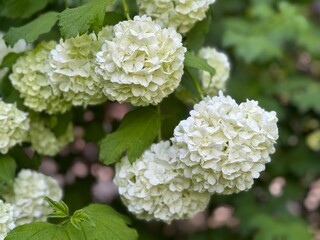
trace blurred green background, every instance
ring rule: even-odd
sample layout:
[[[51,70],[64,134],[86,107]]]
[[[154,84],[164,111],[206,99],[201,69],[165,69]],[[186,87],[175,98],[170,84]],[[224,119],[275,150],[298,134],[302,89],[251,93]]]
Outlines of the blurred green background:
[[[78,108],[74,109],[72,119],[75,124],[76,141],[54,159],[42,158],[41,171],[56,177],[64,187],[65,195],[64,199],[73,211],[94,201],[109,203],[120,212],[129,215],[133,220],[133,227],[137,228],[141,240],[173,239],[202,240],[208,239],[221,240],[247,239],[260,240],[299,240],[320,239],[320,216],[319,212],[320,196],[320,35],[320,1],[303,0],[287,1],[265,0],[217,0],[208,13],[212,19],[203,23],[209,30],[205,38],[198,36],[198,42],[191,42],[190,46],[191,50],[197,50],[203,39],[205,46],[213,46],[229,55],[232,69],[226,92],[239,102],[249,99],[258,100],[260,105],[269,111],[273,110],[277,112],[280,136],[271,162],[250,191],[228,196],[213,195],[208,211],[199,214],[189,221],[177,221],[169,225],[157,222],[148,223],[137,219],[128,212],[117,196],[117,191],[112,182],[113,168],[99,164],[97,143],[108,133],[116,129],[124,114],[131,108],[127,105],[111,103],[86,109]],[[161,104],[163,115],[163,138],[170,138],[174,127],[187,116],[191,106],[185,104],[173,94]],[[0,19],[0,30],[6,32],[10,26],[20,26],[37,17],[38,13],[27,19],[10,19],[4,13]],[[39,13],[51,10],[62,11],[66,6],[75,7],[87,1],[52,1]],[[106,23],[115,23],[123,19],[123,10],[119,1],[115,9],[117,13],[106,19]],[[59,39],[58,27],[54,27],[51,33],[43,35],[41,39]],[[136,13],[137,9],[133,0],[128,0],[132,14]],[[1,83],[2,87],[7,83],[5,78]]]

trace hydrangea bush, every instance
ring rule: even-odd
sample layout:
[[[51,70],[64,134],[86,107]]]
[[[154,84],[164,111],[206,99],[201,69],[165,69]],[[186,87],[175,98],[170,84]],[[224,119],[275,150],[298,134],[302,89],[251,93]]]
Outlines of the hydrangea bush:
[[[6,24],[0,27],[0,239],[85,239],[166,239],[209,239],[213,236],[219,239],[295,239],[289,229],[299,228],[299,240],[307,240],[310,235],[303,224],[287,221],[286,217],[295,211],[286,206],[287,212],[277,211],[278,221],[272,214],[277,204],[291,205],[287,199],[267,204],[274,196],[282,194],[282,186],[287,182],[278,176],[286,167],[278,168],[272,159],[279,159],[292,144],[301,144],[296,136],[287,129],[294,125],[306,138],[305,144],[315,152],[319,151],[319,122],[310,117],[308,124],[295,121],[283,125],[283,119],[289,118],[282,110],[282,106],[298,100],[284,94],[281,86],[287,81],[279,78],[289,73],[280,68],[290,60],[267,62],[281,55],[276,48],[292,39],[283,35],[283,42],[277,43],[276,34],[303,29],[303,18],[300,19],[301,29],[278,29],[273,32],[267,28],[268,18],[278,23],[282,15],[296,14],[294,7],[285,3],[277,5],[277,12],[273,12],[276,4],[251,2],[247,14],[253,18],[264,19],[254,32],[264,28],[270,39],[264,42],[258,37],[247,46],[251,33],[246,33],[250,21],[239,21],[236,14],[246,8],[246,4],[209,0],[154,0],[121,1],[111,0],[72,1],[49,1],[37,2],[7,0],[0,3],[0,20],[5,19]],[[317,48],[314,33],[310,30],[308,40],[298,38],[297,42],[308,51]],[[300,96],[301,92],[316,96],[311,90],[320,88],[314,81],[314,88],[299,90],[304,85],[299,82],[290,87]],[[305,53],[289,66],[305,69],[310,56]],[[302,110],[312,110],[313,117],[319,113],[319,107],[308,102],[298,107]],[[228,219],[219,223],[219,207],[225,209]],[[289,136],[287,140],[279,139],[279,126]],[[262,222],[275,231],[268,238]],[[313,177],[303,178],[302,168],[296,170],[306,184]],[[267,84],[277,78],[280,84],[273,88]],[[19,26],[10,27],[9,18],[16,19]],[[228,225],[227,231],[217,230],[221,225]],[[307,73],[318,74],[311,66]],[[276,154],[276,143],[283,148]],[[266,73],[261,73],[262,66],[269,69]],[[257,65],[249,65],[245,62],[256,61]],[[259,83],[250,82],[257,76]],[[263,42],[255,48],[257,39]],[[230,15],[224,23],[223,15]]]

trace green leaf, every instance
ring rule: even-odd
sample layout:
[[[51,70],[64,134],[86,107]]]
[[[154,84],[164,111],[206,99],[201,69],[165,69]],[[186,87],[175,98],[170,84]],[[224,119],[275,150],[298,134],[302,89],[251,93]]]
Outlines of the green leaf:
[[[23,26],[19,27],[11,27],[8,32],[4,35],[4,39],[8,45],[12,46],[20,39],[24,39],[28,43],[33,43],[42,34],[49,32],[55,24],[57,22],[59,13],[55,12],[47,12],[36,19],[30,22]]]
[[[308,240],[313,239],[310,231],[307,224],[301,219],[293,217],[285,217],[278,219],[265,214],[258,214],[254,215],[249,224],[252,228],[257,230],[257,231],[253,239],[256,240],[271,240],[275,239],[294,240]]]
[[[12,52],[5,56],[3,60],[1,66],[0,64],[0,69],[7,67],[10,68],[22,54],[23,53],[14,53]]]
[[[0,182],[7,183],[5,184],[11,185],[13,182],[15,177],[16,165],[15,161],[11,156],[5,155],[0,155]]]
[[[126,19],[123,15],[115,12],[106,12],[105,14],[104,21],[103,25],[113,25],[111,26],[115,25],[121,21],[125,21]]]
[[[38,154],[34,153],[33,157],[31,158],[29,157],[23,149],[23,148],[19,146],[14,146],[16,147],[11,148],[9,152],[9,155],[13,157],[16,161],[17,165],[20,167],[18,168],[25,168],[38,169],[41,163],[41,159]]]
[[[196,52],[198,52],[201,47],[202,47],[205,40],[206,35],[208,32],[210,27],[211,21],[211,15],[208,15],[205,19],[199,22],[190,30],[188,34],[185,42],[185,46],[190,50],[192,50]]]
[[[45,197],[45,199],[49,204],[52,208],[53,209],[53,213],[50,213],[48,216],[48,217],[53,218],[64,218],[69,217],[69,209],[67,205],[62,201],[55,201],[49,198],[50,197]]]
[[[175,93],[177,97],[178,97],[183,101],[193,105],[201,100],[202,97],[200,93],[202,91],[200,88],[201,83],[199,82],[197,77],[198,71],[195,69],[186,67],[184,69],[185,73],[183,76],[181,81],[181,85]]]
[[[207,61],[189,52],[186,52],[185,57],[184,65],[188,67],[197,68],[195,69],[203,70],[209,72],[212,76],[215,75],[215,69],[208,64]]]
[[[91,217],[89,217],[87,213],[83,212],[85,211],[81,209],[76,211],[75,212],[71,218],[70,220],[71,224],[73,224],[77,229],[81,229],[81,223],[85,221],[86,222],[90,224],[90,225],[94,227],[96,226],[94,221],[93,221]]]
[[[55,115],[55,117],[57,121],[54,127],[53,126],[53,131],[56,137],[59,137],[63,135],[66,131],[68,127],[72,120],[72,112],[70,111],[67,112],[59,115]]]
[[[66,230],[66,227],[58,225],[56,225],[44,222],[35,222],[35,223],[23,225],[17,227],[12,231],[10,233],[5,239],[8,240],[17,240],[15,239],[24,240],[44,240],[46,239],[55,240],[70,239]]]
[[[2,10],[0,11],[0,15],[6,17],[15,19],[16,18],[28,18],[33,15],[33,14],[46,7],[49,2],[49,0],[5,0],[7,1],[3,1],[4,5]]]
[[[92,204],[82,209],[84,210],[82,211],[87,214],[92,220],[95,224],[95,228],[96,230],[94,234],[96,239],[102,240],[106,239],[126,240],[137,239],[139,234],[133,229],[128,227],[128,224],[132,224],[131,223],[130,219],[120,214],[113,209],[109,206],[100,204]],[[90,223],[84,222],[85,225]]]
[[[59,21],[60,31],[63,38],[69,38],[77,36],[78,34],[81,35],[85,33],[91,28],[96,31],[102,28],[104,19],[106,6],[113,4],[114,0],[93,0],[79,7],[65,10],[59,15]]]
[[[116,131],[108,135],[101,141],[100,146],[100,159],[103,163],[108,164],[116,163],[121,159],[122,155],[126,152],[130,162],[134,162],[138,158],[139,158],[145,149],[149,147],[154,140],[157,135],[161,125],[160,121],[160,117],[157,111],[155,111],[153,107],[148,107],[144,108],[139,108],[135,110],[130,112],[124,117],[123,121],[119,127]]]
[[[42,222],[36,222],[19,226],[13,229],[6,238],[6,240],[43,240],[47,239],[54,240],[74,239],[79,240],[134,240],[138,238],[137,231],[127,226],[130,224],[129,219],[118,213],[110,207],[102,204],[92,204],[75,212],[75,216],[79,212],[78,217],[77,223],[79,228],[76,227],[68,221],[58,225]],[[84,215],[86,219],[90,217],[90,221],[84,220]],[[82,222],[78,220],[82,218]]]
[[[287,1],[279,1],[276,7],[272,6],[275,4],[268,4],[264,1],[258,1],[248,9],[247,18],[242,17],[230,17],[225,20],[225,28],[226,30],[223,36],[223,46],[233,47],[236,55],[242,58],[247,62],[257,61],[264,62],[281,58],[286,50],[290,50],[288,52],[292,53],[294,45],[303,44],[305,48],[319,51],[319,44],[317,44],[315,39],[320,33],[314,34],[314,30],[311,26],[310,22],[306,18],[301,12],[296,5]]]
[[[320,104],[319,106],[320,98],[319,94],[320,90],[320,83],[310,78],[303,76],[301,77],[297,76],[293,76],[287,79],[291,79],[290,80],[282,82],[278,84],[274,87],[274,92],[279,95],[283,98],[288,99],[294,106],[298,108],[301,113],[304,113],[310,110],[312,110],[320,115]]]

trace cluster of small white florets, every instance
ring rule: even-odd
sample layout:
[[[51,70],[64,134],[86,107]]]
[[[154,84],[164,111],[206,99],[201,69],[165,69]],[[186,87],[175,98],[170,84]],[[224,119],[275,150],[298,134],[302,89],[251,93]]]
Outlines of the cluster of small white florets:
[[[11,230],[17,226],[33,222],[46,221],[47,215],[53,211],[45,199],[46,196],[56,201],[62,200],[62,191],[57,182],[52,178],[35,171],[23,168],[15,179],[12,189],[8,189],[8,191],[1,196],[7,201],[5,203],[0,199],[0,240],[3,240]]]
[[[124,21],[114,26],[114,38],[110,41],[105,41],[100,52],[98,52],[96,60],[98,65],[95,70],[105,79],[104,92],[107,97],[111,100],[116,100],[120,102],[124,102],[128,101],[132,104],[138,106],[145,106],[151,104],[155,105],[175,90],[179,84],[183,73],[183,68],[184,56],[186,49],[182,44],[182,37],[173,29],[163,29],[159,25],[152,21],[150,17],[144,16],[140,17],[136,16],[134,20]]]
[[[84,106],[102,103],[108,99],[120,102],[128,102],[137,106],[156,105],[175,90],[178,86],[182,78],[186,48],[182,44],[182,36],[173,29],[162,28],[149,17],[145,16],[137,16],[132,20],[124,21],[112,26],[105,26],[97,35],[93,33],[74,37],[65,40],[61,39],[58,45],[53,42],[43,43],[20,58],[13,67],[13,72],[10,76],[13,85],[21,94],[26,106],[37,112],[45,111],[50,114],[64,113],[73,106]]]
[[[209,191],[211,193],[230,194],[250,189],[252,187],[254,179],[259,177],[261,171],[265,170],[265,164],[270,161],[269,155],[275,152],[274,145],[278,137],[277,119],[275,111],[268,112],[261,108],[256,101],[247,101],[238,105],[230,96],[224,96],[221,91],[218,97],[207,97],[202,101],[194,106],[189,118],[180,122],[174,131],[174,136],[171,140],[178,149],[178,157],[184,170],[184,176],[192,180],[192,185],[193,189],[201,192]]]
[[[23,169],[18,174],[14,181],[12,193],[3,196],[7,201],[13,205],[14,211],[14,222],[16,226],[17,226],[37,221],[46,221],[47,215],[53,211],[45,199],[46,196],[56,201],[61,200],[62,196],[62,191],[58,184],[56,180],[50,177],[45,175],[38,172],[27,169]]]
[[[213,67],[216,71],[214,76],[211,76],[209,72],[203,71],[200,72],[200,76],[204,94],[212,96],[216,95],[220,90],[224,91],[226,87],[226,81],[228,80],[230,72],[230,64],[227,56],[223,52],[218,52],[215,48],[209,47],[201,48],[198,54],[199,57],[205,59],[209,65]]]
[[[224,96],[221,91],[217,97],[207,97],[202,101],[194,106],[189,118],[183,121],[175,128],[172,147],[169,141],[153,144],[150,149],[145,151],[141,157],[131,165],[126,156],[116,166],[116,175],[114,181],[118,187],[121,198],[131,212],[135,213],[138,217],[148,220],[154,219],[169,222],[175,219],[189,218],[198,212],[204,210],[208,203],[211,194],[217,193],[222,194],[229,194],[247,190],[252,187],[254,179],[259,177],[261,171],[265,170],[265,164],[270,161],[269,155],[275,152],[274,145],[278,137],[277,118],[275,112],[268,112],[259,107],[256,101],[247,101],[238,105],[230,96]]]
[[[71,101],[74,106],[84,106],[96,104],[99,104],[106,101],[106,96],[102,93],[103,84],[103,80],[101,76],[95,72],[95,55],[101,48],[103,41],[112,38],[112,28],[107,26],[108,27],[103,28],[97,36],[94,33],[90,34],[85,34],[64,40],[61,39],[59,44],[51,51],[50,58],[50,64],[52,68],[51,77],[52,86],[55,93],[63,93],[64,98],[68,101]]]
[[[4,240],[4,239],[11,230],[16,226],[15,223],[15,214],[14,207],[13,205],[9,203],[4,203],[1,199],[0,202],[0,240]]]
[[[140,14],[146,14],[150,16],[163,27],[171,27],[175,29],[180,33],[185,34],[194,26],[196,22],[203,20],[206,16],[206,11],[210,8],[208,7],[216,1],[214,0],[153,0],[155,1],[147,0],[137,0],[139,8]]]
[[[21,39],[16,42],[13,47],[11,47],[7,46],[3,38],[4,33],[2,32],[0,32],[0,66],[2,63],[4,58],[10,53],[20,53],[25,51],[31,47],[31,46],[26,44],[25,40]],[[8,68],[2,68],[4,69],[0,69],[0,81],[6,75],[9,70]]]
[[[170,147],[170,142],[166,141],[151,145],[150,150],[146,150],[142,156],[131,165],[126,156],[116,166],[116,175],[114,181],[119,188],[119,192],[122,200],[129,210],[137,215],[137,217],[148,220],[154,219],[164,221],[169,223],[175,219],[190,218],[195,214],[205,209],[210,199],[210,194],[206,192],[200,193],[189,189],[191,180],[185,178],[177,168],[176,155],[175,149]]]
[[[18,59],[16,63],[13,65],[12,72],[9,77],[14,87],[20,92],[20,96],[24,99],[24,104],[31,109],[38,112],[45,111],[50,114],[63,113],[67,111],[72,107],[71,102],[64,99],[61,93],[53,93],[49,76],[51,69],[48,58],[51,49],[55,48],[56,44],[53,40],[49,42],[44,42],[40,44],[34,49],[29,51]]]
[[[25,140],[27,133],[29,129],[29,121],[28,114],[18,109],[15,104],[5,103],[0,98],[0,153],[5,154],[7,153],[9,149],[17,144],[21,143]]]
[[[33,114],[34,115],[30,115],[30,129],[28,135],[27,141],[31,142],[31,148],[40,154],[49,156],[53,156],[60,152],[62,148],[63,148],[68,144],[74,140],[73,129],[73,125],[70,123],[63,134],[59,136],[56,136],[50,125],[43,119],[38,116]]]

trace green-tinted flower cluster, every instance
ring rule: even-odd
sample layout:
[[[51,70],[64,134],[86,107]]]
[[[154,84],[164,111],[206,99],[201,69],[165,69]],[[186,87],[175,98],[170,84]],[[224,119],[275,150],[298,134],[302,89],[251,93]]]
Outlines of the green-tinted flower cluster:
[[[13,206],[14,214],[14,222],[16,226],[18,226],[29,223],[41,221],[45,222],[48,214],[52,212],[52,210],[48,203],[46,202],[45,197],[48,197],[56,201],[61,200],[62,196],[62,190],[59,186],[56,180],[50,177],[45,175],[38,172],[27,169],[23,169],[18,174],[14,181],[13,187],[10,192],[6,193],[3,197]]]
[[[18,109],[15,104],[10,104],[3,102],[0,98],[0,153],[6,154],[10,148],[18,144],[22,143],[25,139],[27,135],[27,131],[29,130],[29,121],[28,114]]]
[[[218,52],[215,48],[208,47],[201,48],[198,54],[199,57],[205,59],[209,65],[215,69],[215,75],[211,76],[207,71],[201,71],[200,74],[201,81],[204,93],[206,95],[214,96],[218,94],[219,90],[225,90],[226,86],[226,81],[228,80],[230,72],[230,64],[227,56],[223,52]]]
[[[0,240],[4,240],[4,239],[9,232],[16,226],[14,221],[15,219],[14,214],[15,216],[14,207],[13,205],[9,203],[4,203],[1,199],[0,201]]]
[[[40,154],[49,156],[53,156],[57,154],[63,148],[69,143],[74,140],[73,129],[73,125],[70,123],[63,134],[59,136],[56,136],[53,130],[52,124],[50,123],[50,119],[48,120],[41,117],[35,114],[30,114],[30,129],[28,133],[28,140],[31,144],[31,148]]]
[[[40,44],[34,49],[27,52],[17,60],[12,69],[13,73],[9,76],[13,86],[19,91],[21,96],[24,100],[24,104],[31,109],[38,112],[45,111],[50,114],[64,113],[72,107],[71,102],[66,100],[60,92],[54,93],[51,86],[51,81],[49,75],[52,70],[50,66],[48,56],[51,50],[55,48],[56,44],[53,40],[50,42],[44,42]]]
[[[105,102],[108,98],[103,94],[102,90],[104,82],[103,78],[95,72],[95,60],[96,54],[101,48],[103,41],[111,38],[112,34],[112,27],[105,27],[97,36],[93,33],[88,35],[87,34],[64,40],[60,40],[60,43],[50,52],[50,64],[52,68],[51,76],[51,82],[55,93],[62,93],[64,98],[76,106],[84,106],[98,104]]]

